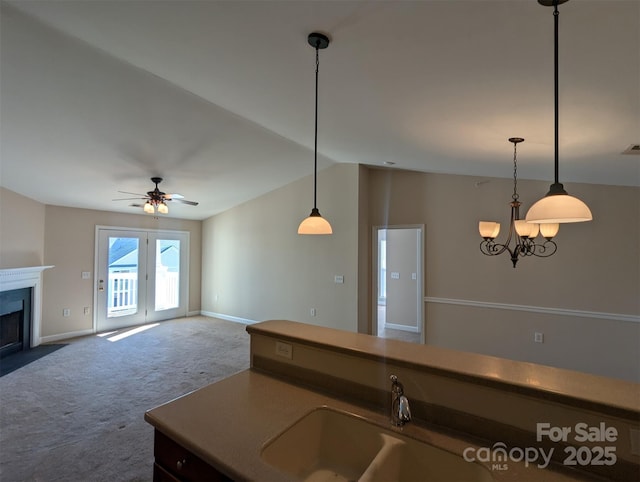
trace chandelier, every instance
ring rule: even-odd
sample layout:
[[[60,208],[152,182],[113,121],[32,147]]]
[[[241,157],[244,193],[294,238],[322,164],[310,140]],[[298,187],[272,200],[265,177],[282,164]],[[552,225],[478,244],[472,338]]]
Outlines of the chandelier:
[[[489,221],[479,221],[479,232],[483,239],[480,245],[480,251],[487,256],[496,256],[506,252],[509,253],[514,269],[520,257],[532,256],[543,257],[549,257],[557,251],[557,245],[552,239],[557,233],[559,229],[559,223],[527,223],[524,219],[520,219],[519,209],[521,205],[517,191],[517,144],[523,142],[523,138],[514,137],[507,139],[514,144],[513,165],[513,176],[514,184],[511,205],[511,215],[508,235],[504,244],[494,242],[500,231],[500,223]],[[540,234],[544,239],[542,243],[536,243],[536,238]]]

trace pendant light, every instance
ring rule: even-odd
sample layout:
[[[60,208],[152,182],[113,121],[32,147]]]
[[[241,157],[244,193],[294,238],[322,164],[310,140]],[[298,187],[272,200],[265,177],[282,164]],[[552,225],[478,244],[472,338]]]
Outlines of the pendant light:
[[[577,198],[569,195],[559,181],[559,154],[558,77],[558,24],[559,18],[558,5],[564,3],[569,0],[537,0],[542,6],[554,6],[554,79],[555,143],[554,181],[545,197],[535,203],[526,214],[526,221],[533,223],[561,223],[582,222],[592,220],[592,215],[590,210],[584,202]]]
[[[308,44],[315,48],[316,52],[315,93],[315,128],[314,161],[314,204],[310,215],[300,223],[298,230],[298,234],[305,235],[313,235],[332,234],[332,228],[329,222],[321,216],[317,206],[317,148],[318,104],[318,82],[319,60],[319,49],[324,49],[328,47],[330,41],[328,37],[320,33],[315,32],[308,35]]]

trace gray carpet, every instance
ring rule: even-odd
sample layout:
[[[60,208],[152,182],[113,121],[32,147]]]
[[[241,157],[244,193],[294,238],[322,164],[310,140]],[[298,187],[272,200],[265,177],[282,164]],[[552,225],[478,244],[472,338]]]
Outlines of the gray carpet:
[[[67,346],[0,378],[0,478],[1,482],[36,481],[147,481],[152,480],[153,449],[153,428],[143,420],[145,411],[158,405],[247,368],[249,364],[249,338],[244,325],[199,316],[161,322],[158,326],[114,342],[104,337],[92,336],[71,340]]]

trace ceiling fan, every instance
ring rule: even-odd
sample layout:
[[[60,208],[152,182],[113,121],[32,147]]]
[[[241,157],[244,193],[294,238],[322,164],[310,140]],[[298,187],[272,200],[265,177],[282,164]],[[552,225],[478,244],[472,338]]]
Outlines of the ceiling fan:
[[[160,177],[152,177],[151,180],[155,184],[155,188],[145,194],[131,193],[133,192],[117,191],[126,194],[131,194],[138,197],[132,198],[126,198],[114,199],[114,201],[123,200],[146,200],[145,205],[133,204],[131,205],[137,207],[142,207],[145,213],[153,214],[157,213],[166,214],[169,212],[166,202],[175,201],[185,204],[196,206],[199,202],[190,201],[183,198],[185,197],[178,193],[171,194],[165,193],[159,190],[158,185],[163,179]]]

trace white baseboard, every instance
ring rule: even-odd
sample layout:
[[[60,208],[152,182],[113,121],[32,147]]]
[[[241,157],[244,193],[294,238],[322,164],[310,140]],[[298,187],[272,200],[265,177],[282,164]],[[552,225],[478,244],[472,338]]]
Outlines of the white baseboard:
[[[419,327],[413,326],[402,325],[398,324],[388,323],[384,322],[384,328],[409,332],[416,333],[420,333]]]
[[[552,308],[537,306],[521,305],[468,300],[431,297],[425,297],[424,301],[428,303],[435,303],[468,306],[483,308],[497,309],[517,311],[522,311],[547,314],[588,318],[592,318],[621,321],[640,323],[640,316],[627,314],[597,312],[557,308]]]
[[[200,311],[199,313],[203,316],[205,316],[222,319],[228,321],[239,323],[247,325],[258,323],[259,322],[255,320],[251,320],[224,314],[206,311]]]
[[[82,330],[60,334],[41,337],[40,340],[40,344],[53,342],[63,340],[84,336],[95,334],[94,333],[93,329],[89,329],[85,330]]]

